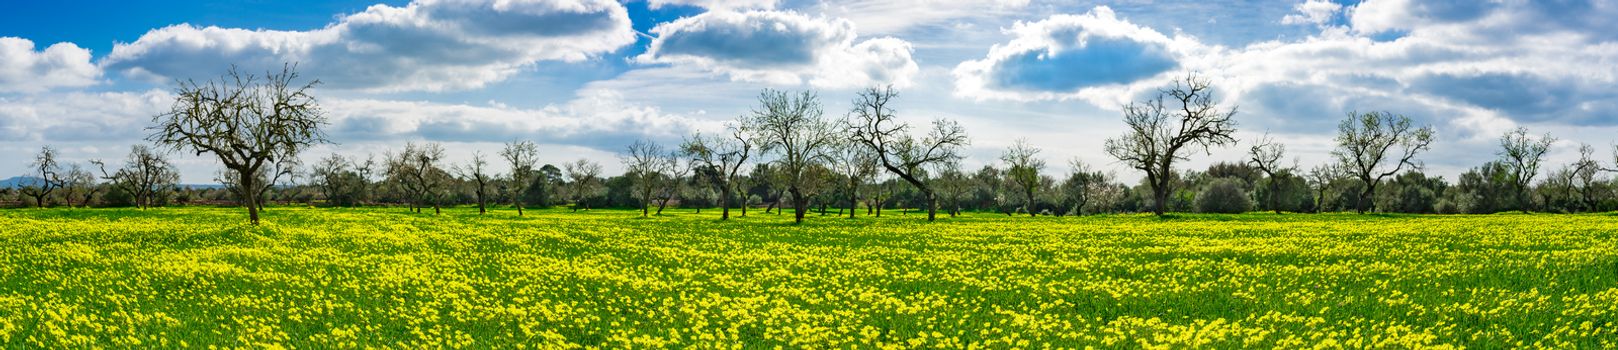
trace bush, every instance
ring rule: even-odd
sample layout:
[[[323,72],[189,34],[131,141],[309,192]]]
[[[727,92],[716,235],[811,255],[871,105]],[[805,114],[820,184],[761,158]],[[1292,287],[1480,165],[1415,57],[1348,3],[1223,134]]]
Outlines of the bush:
[[[1243,188],[1243,184],[1237,179],[1222,178],[1213,181],[1196,199],[1196,207],[1199,212],[1208,213],[1242,213],[1251,210],[1252,202]]]

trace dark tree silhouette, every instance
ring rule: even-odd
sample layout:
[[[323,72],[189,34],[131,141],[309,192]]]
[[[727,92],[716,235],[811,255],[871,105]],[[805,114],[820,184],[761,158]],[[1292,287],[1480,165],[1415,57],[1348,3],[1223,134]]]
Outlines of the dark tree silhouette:
[[[1233,118],[1237,108],[1221,109],[1213,95],[1211,82],[1192,74],[1176,81],[1173,87],[1159,91],[1155,99],[1131,103],[1124,106],[1125,121],[1130,129],[1123,137],[1105,140],[1105,151],[1131,167],[1145,172],[1153,194],[1153,213],[1162,216],[1173,181],[1173,162],[1189,159],[1181,152],[1198,148],[1210,153],[1212,147],[1229,145],[1236,142],[1233,136],[1236,124]]]
[[[235,177],[243,202],[248,207],[250,223],[258,225],[261,206],[261,189],[267,189],[269,184],[261,184],[258,177],[266,168],[296,157],[299,152],[312,145],[327,142],[320,128],[328,123],[315,98],[307,92],[320,81],[314,80],[302,85],[293,84],[299,78],[294,65],[288,64],[278,73],[268,73],[263,77],[242,73],[233,67],[217,81],[199,83],[189,80],[180,82],[176,92],[176,100],[169,111],[153,118],[155,132],[147,138],[158,145],[178,150],[188,150],[198,154],[213,153]]]
[[[853,140],[873,150],[883,168],[909,183],[920,191],[928,207],[928,221],[936,220],[937,198],[936,192],[923,177],[927,167],[961,159],[959,149],[969,144],[965,129],[955,122],[941,119],[933,121],[933,127],[925,137],[918,139],[909,134],[909,125],[896,121],[894,110],[888,106],[898,93],[891,86],[884,88],[870,88],[859,93],[847,122],[847,129]]]

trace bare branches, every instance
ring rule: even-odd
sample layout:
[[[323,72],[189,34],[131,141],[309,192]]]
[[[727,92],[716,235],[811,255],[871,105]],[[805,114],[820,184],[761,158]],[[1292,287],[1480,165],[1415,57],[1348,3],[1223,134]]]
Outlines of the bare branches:
[[[729,220],[730,200],[741,168],[752,154],[754,147],[753,135],[739,125],[732,124],[727,126],[729,136],[707,137],[700,133],[695,134],[681,145],[681,152],[692,159],[696,166],[714,170],[717,175],[713,182],[721,191],[722,220]]]
[[[934,220],[936,215],[936,198],[933,190],[922,176],[927,166],[956,161],[962,157],[958,150],[970,144],[965,129],[956,122],[942,119],[935,120],[927,135],[919,140],[908,133],[909,125],[896,121],[893,108],[887,106],[898,93],[889,85],[884,88],[871,87],[859,93],[853,103],[854,107],[845,121],[845,128],[853,141],[872,150],[884,168],[922,191],[929,204],[929,221]]]
[[[1236,107],[1225,110],[1220,109],[1209,81],[1193,73],[1175,81],[1174,87],[1160,90],[1155,99],[1131,103],[1123,107],[1125,122],[1129,129],[1122,137],[1105,140],[1105,151],[1131,167],[1145,172],[1154,192],[1154,212],[1159,215],[1163,214],[1173,168],[1173,161],[1189,159],[1181,152],[1191,148],[1200,148],[1207,154],[1212,148],[1233,144],[1236,124],[1232,117],[1236,114]]]
[[[1408,117],[1387,112],[1369,112],[1362,114],[1350,112],[1347,119],[1340,123],[1337,139],[1338,148],[1331,153],[1337,158],[1343,169],[1361,180],[1362,194],[1356,210],[1361,213],[1371,210],[1374,205],[1370,199],[1374,194],[1377,184],[1385,178],[1396,174],[1407,166],[1418,169],[1422,166],[1413,160],[1416,155],[1428,149],[1433,139],[1433,130],[1430,126],[1415,128]],[[1397,160],[1388,165],[1384,163],[1390,150],[1398,155]]]
[[[1498,154],[1507,165],[1511,167],[1513,178],[1513,184],[1521,211],[1525,213],[1529,211],[1530,202],[1528,196],[1529,186],[1532,180],[1536,176],[1545,155],[1556,139],[1546,134],[1536,140],[1528,135],[1526,128],[1520,127],[1503,135],[1500,140],[1501,150]]]
[[[1001,155],[1001,159],[1006,165],[1006,177],[1025,195],[1024,209],[1031,216],[1036,216],[1033,210],[1034,200],[1034,192],[1041,184],[1040,172],[1045,166],[1045,161],[1038,158],[1038,154],[1041,150],[1028,144],[1025,139],[1019,139]]]
[[[535,166],[538,162],[538,148],[533,142],[525,140],[507,142],[504,149],[500,152],[500,156],[505,160],[510,168],[509,178],[511,182],[509,195],[513,205],[518,211],[519,216],[523,215],[524,204],[522,200],[523,195],[531,184]]]
[[[830,122],[823,119],[823,109],[816,96],[811,90],[795,94],[767,89],[760,94],[759,104],[742,125],[749,130],[757,133],[761,152],[777,154],[777,162],[789,191],[793,196],[795,211],[795,222],[800,223],[807,210],[808,199],[803,190],[812,180],[811,166],[827,161],[829,151],[840,140]]]
[[[299,78],[295,65],[287,63],[279,73],[271,72],[262,77],[242,72],[233,67],[218,80],[201,83],[189,80],[178,82],[175,101],[169,111],[153,117],[153,133],[146,138],[162,147],[193,152],[198,155],[212,152],[246,190],[243,194],[244,204],[249,207],[250,221],[256,225],[258,221],[259,194],[253,189],[266,188],[268,184],[257,184],[255,177],[267,166],[281,168],[278,164],[288,164],[304,148],[327,141],[321,129],[327,121],[316,100],[308,91],[320,82],[316,79],[298,86],[293,82]],[[272,181],[284,174],[281,170],[269,176]]]

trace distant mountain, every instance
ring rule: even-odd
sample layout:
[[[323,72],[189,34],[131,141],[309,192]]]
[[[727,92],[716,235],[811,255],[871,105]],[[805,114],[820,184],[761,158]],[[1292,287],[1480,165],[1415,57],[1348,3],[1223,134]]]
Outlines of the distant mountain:
[[[41,180],[41,178],[29,176],[17,176],[1,180],[0,181],[0,188],[20,188],[28,184],[31,184]]]

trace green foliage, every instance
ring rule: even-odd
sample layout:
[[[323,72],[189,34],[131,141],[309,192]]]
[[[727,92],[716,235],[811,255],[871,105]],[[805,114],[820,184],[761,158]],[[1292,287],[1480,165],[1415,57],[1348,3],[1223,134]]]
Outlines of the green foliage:
[[[1196,198],[1197,211],[1204,213],[1243,213],[1252,209],[1252,202],[1247,193],[1243,190],[1244,182],[1238,178],[1215,178]]]

